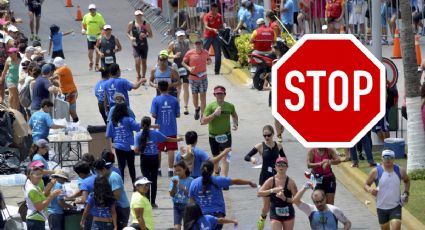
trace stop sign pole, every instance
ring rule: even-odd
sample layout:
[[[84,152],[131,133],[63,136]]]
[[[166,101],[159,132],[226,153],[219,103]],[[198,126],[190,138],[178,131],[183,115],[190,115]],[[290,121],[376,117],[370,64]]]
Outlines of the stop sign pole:
[[[368,49],[351,34],[306,34],[272,67],[272,112],[274,117],[301,143],[308,148],[324,147],[328,148],[345,147],[352,147],[385,115],[386,87],[385,67]]]

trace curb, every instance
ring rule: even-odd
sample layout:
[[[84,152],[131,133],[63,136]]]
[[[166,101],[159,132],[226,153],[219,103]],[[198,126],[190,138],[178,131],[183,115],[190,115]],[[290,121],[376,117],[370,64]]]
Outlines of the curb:
[[[368,176],[364,173],[358,169],[351,168],[350,162],[343,162],[336,167],[332,167],[338,180],[341,183],[358,199],[365,205],[366,205],[373,215],[377,215],[376,210],[376,202],[374,197],[364,191],[363,186]],[[403,207],[402,212],[402,224],[404,228],[409,229],[425,229],[425,225],[413,216],[407,209]],[[371,203],[366,204],[367,200]]]
[[[228,59],[223,59],[222,62],[222,67],[228,71],[228,74],[224,74],[227,75],[231,75],[227,77],[229,80],[236,84],[248,85],[251,84],[252,80],[250,75],[248,75],[243,71],[232,61]]]

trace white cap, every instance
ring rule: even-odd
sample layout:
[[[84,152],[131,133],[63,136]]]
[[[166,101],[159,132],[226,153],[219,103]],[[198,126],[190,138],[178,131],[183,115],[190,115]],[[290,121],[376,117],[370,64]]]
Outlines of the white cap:
[[[58,68],[61,67],[65,65],[65,62],[63,58],[61,57],[56,57],[53,61],[53,63],[57,69]]]
[[[146,178],[147,177],[142,177],[142,178],[137,180],[134,185],[136,186],[139,185],[143,185],[153,183]]]
[[[10,25],[7,27],[8,31],[14,32],[18,32],[20,30],[16,29],[18,28],[13,25]]]
[[[179,30],[175,33],[177,37],[180,36],[184,36],[185,35],[185,31],[181,30]]]
[[[103,30],[111,29],[112,31],[112,29],[111,25],[105,25],[103,28]]]
[[[91,9],[96,9],[96,5],[94,4],[90,4],[88,7],[89,11]]]
[[[393,158],[395,157],[395,155],[394,151],[387,149],[388,150],[383,150],[382,153],[382,157],[387,156],[389,156]]]
[[[257,25],[264,24],[265,24],[265,22],[263,18],[258,18],[260,19],[257,19],[256,23]]]
[[[144,15],[144,14],[141,10],[136,10],[134,13],[134,15],[137,15],[135,16],[140,15]]]

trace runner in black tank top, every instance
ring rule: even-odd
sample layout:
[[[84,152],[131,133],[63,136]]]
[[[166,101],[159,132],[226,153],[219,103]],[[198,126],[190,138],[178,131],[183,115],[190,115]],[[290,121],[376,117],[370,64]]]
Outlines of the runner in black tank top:
[[[270,203],[271,201],[270,210],[270,219],[280,221],[285,221],[293,219],[295,216],[295,212],[294,208],[292,204],[285,201],[278,197],[277,197],[276,193],[274,193],[270,195]],[[283,194],[287,199],[292,198],[293,194],[292,193],[288,188],[288,184],[289,178],[290,177],[286,176],[285,184],[283,188]],[[275,177],[273,175],[273,183],[272,188],[276,187]]]

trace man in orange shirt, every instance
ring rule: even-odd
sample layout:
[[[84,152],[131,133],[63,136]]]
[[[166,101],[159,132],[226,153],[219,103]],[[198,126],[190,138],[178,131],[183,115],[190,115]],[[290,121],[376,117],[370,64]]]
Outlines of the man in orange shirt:
[[[195,109],[195,113],[194,117],[196,121],[200,118],[200,114],[203,114],[206,106],[206,94],[208,86],[208,81],[206,72],[208,67],[206,65],[212,63],[207,50],[203,49],[202,44],[202,40],[198,39],[195,43],[195,49],[190,49],[185,55],[183,59],[182,65],[189,71],[189,82],[191,86],[192,94],[192,99]],[[198,97],[200,97],[200,106],[199,108]]]
[[[204,36],[205,40],[204,45],[204,49],[208,51],[209,50],[211,45],[212,45],[214,49],[215,59],[215,66],[214,71],[216,75],[218,75],[220,71],[221,63],[221,45],[220,41],[218,37],[218,30],[223,27],[223,24],[221,14],[218,13],[218,7],[216,3],[212,3],[210,12],[208,12],[203,18],[204,28]]]
[[[65,65],[64,59],[60,57],[56,57],[53,62],[56,68],[56,70],[54,73],[54,78],[55,80],[59,80],[59,84],[60,88],[62,94],[65,95],[65,99],[69,104],[69,111],[71,116],[73,120],[73,122],[78,122],[79,120],[78,116],[76,112],[76,102],[78,95],[76,86],[74,82],[72,73],[69,67]]]

